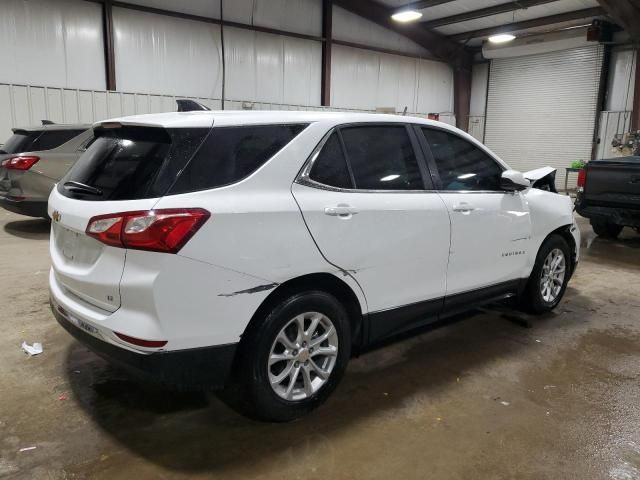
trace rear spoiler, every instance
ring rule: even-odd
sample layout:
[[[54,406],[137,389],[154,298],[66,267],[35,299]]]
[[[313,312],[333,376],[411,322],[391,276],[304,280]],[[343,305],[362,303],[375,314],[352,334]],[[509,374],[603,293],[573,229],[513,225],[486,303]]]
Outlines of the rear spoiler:
[[[203,111],[210,111],[210,108],[200,103],[190,99],[176,99],[177,107],[177,111],[180,112]]]

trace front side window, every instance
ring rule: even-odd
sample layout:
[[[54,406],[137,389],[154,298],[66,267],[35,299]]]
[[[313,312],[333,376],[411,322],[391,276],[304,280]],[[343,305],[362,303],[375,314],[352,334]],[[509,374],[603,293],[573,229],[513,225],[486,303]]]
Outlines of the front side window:
[[[339,138],[337,133],[333,132],[318,155],[309,174],[310,179],[321,184],[338,188],[352,189],[353,186]]]
[[[484,152],[469,142],[456,135],[441,130],[422,128],[423,132],[429,145],[436,164],[441,181],[443,190],[454,191],[464,190],[487,191],[499,191],[502,169],[497,162]]]
[[[378,190],[424,190],[424,184],[416,156],[407,131],[404,125],[382,125],[378,126],[368,125],[364,126],[345,127],[340,130],[344,141],[347,157],[351,167],[357,189]]]

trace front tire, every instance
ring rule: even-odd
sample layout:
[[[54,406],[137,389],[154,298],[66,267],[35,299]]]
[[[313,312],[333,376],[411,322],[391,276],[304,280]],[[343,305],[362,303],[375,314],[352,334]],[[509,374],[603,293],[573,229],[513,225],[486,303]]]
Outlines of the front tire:
[[[618,237],[624,227],[623,226],[600,220],[593,220],[593,218],[590,222],[593,229],[595,233],[599,236],[606,238],[614,239]]]
[[[347,312],[341,303],[330,294],[318,290],[293,295],[278,304],[262,319],[245,333],[240,348],[232,382],[222,395],[227,404],[242,414],[258,420],[281,422],[291,421],[307,414],[322,404],[336,388],[346,369],[350,356],[350,325]]]
[[[538,314],[550,311],[558,305],[564,295],[570,275],[571,263],[571,251],[565,239],[559,235],[554,234],[548,237],[543,243],[537,255],[535,264],[526,286],[521,302],[522,306],[527,310]]]

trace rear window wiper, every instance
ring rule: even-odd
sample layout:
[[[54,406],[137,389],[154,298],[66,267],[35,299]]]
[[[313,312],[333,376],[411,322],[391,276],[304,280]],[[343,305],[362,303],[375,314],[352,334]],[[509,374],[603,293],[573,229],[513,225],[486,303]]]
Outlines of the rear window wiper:
[[[74,192],[100,196],[103,194],[102,190],[95,187],[78,182],[74,181],[66,181],[63,186],[68,190]]]

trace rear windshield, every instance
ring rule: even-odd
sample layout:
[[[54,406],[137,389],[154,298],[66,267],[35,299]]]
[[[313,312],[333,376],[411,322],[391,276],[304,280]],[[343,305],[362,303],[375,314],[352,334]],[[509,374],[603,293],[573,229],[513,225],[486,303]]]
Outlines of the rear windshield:
[[[127,127],[95,130],[96,139],[63,179],[58,183],[58,191],[68,197],[95,201],[140,199],[209,189],[236,182],[251,174],[295,137],[307,125],[269,125],[261,126],[178,129],[169,129],[146,127]]]
[[[44,151],[56,148],[83,132],[85,130],[65,129],[63,130],[44,130],[34,131],[16,130],[6,143],[0,147],[0,153],[6,153],[10,154],[27,152]]]
[[[25,152],[32,150],[28,147],[41,135],[42,131],[23,131],[17,130],[0,148],[0,153],[12,154]]]

